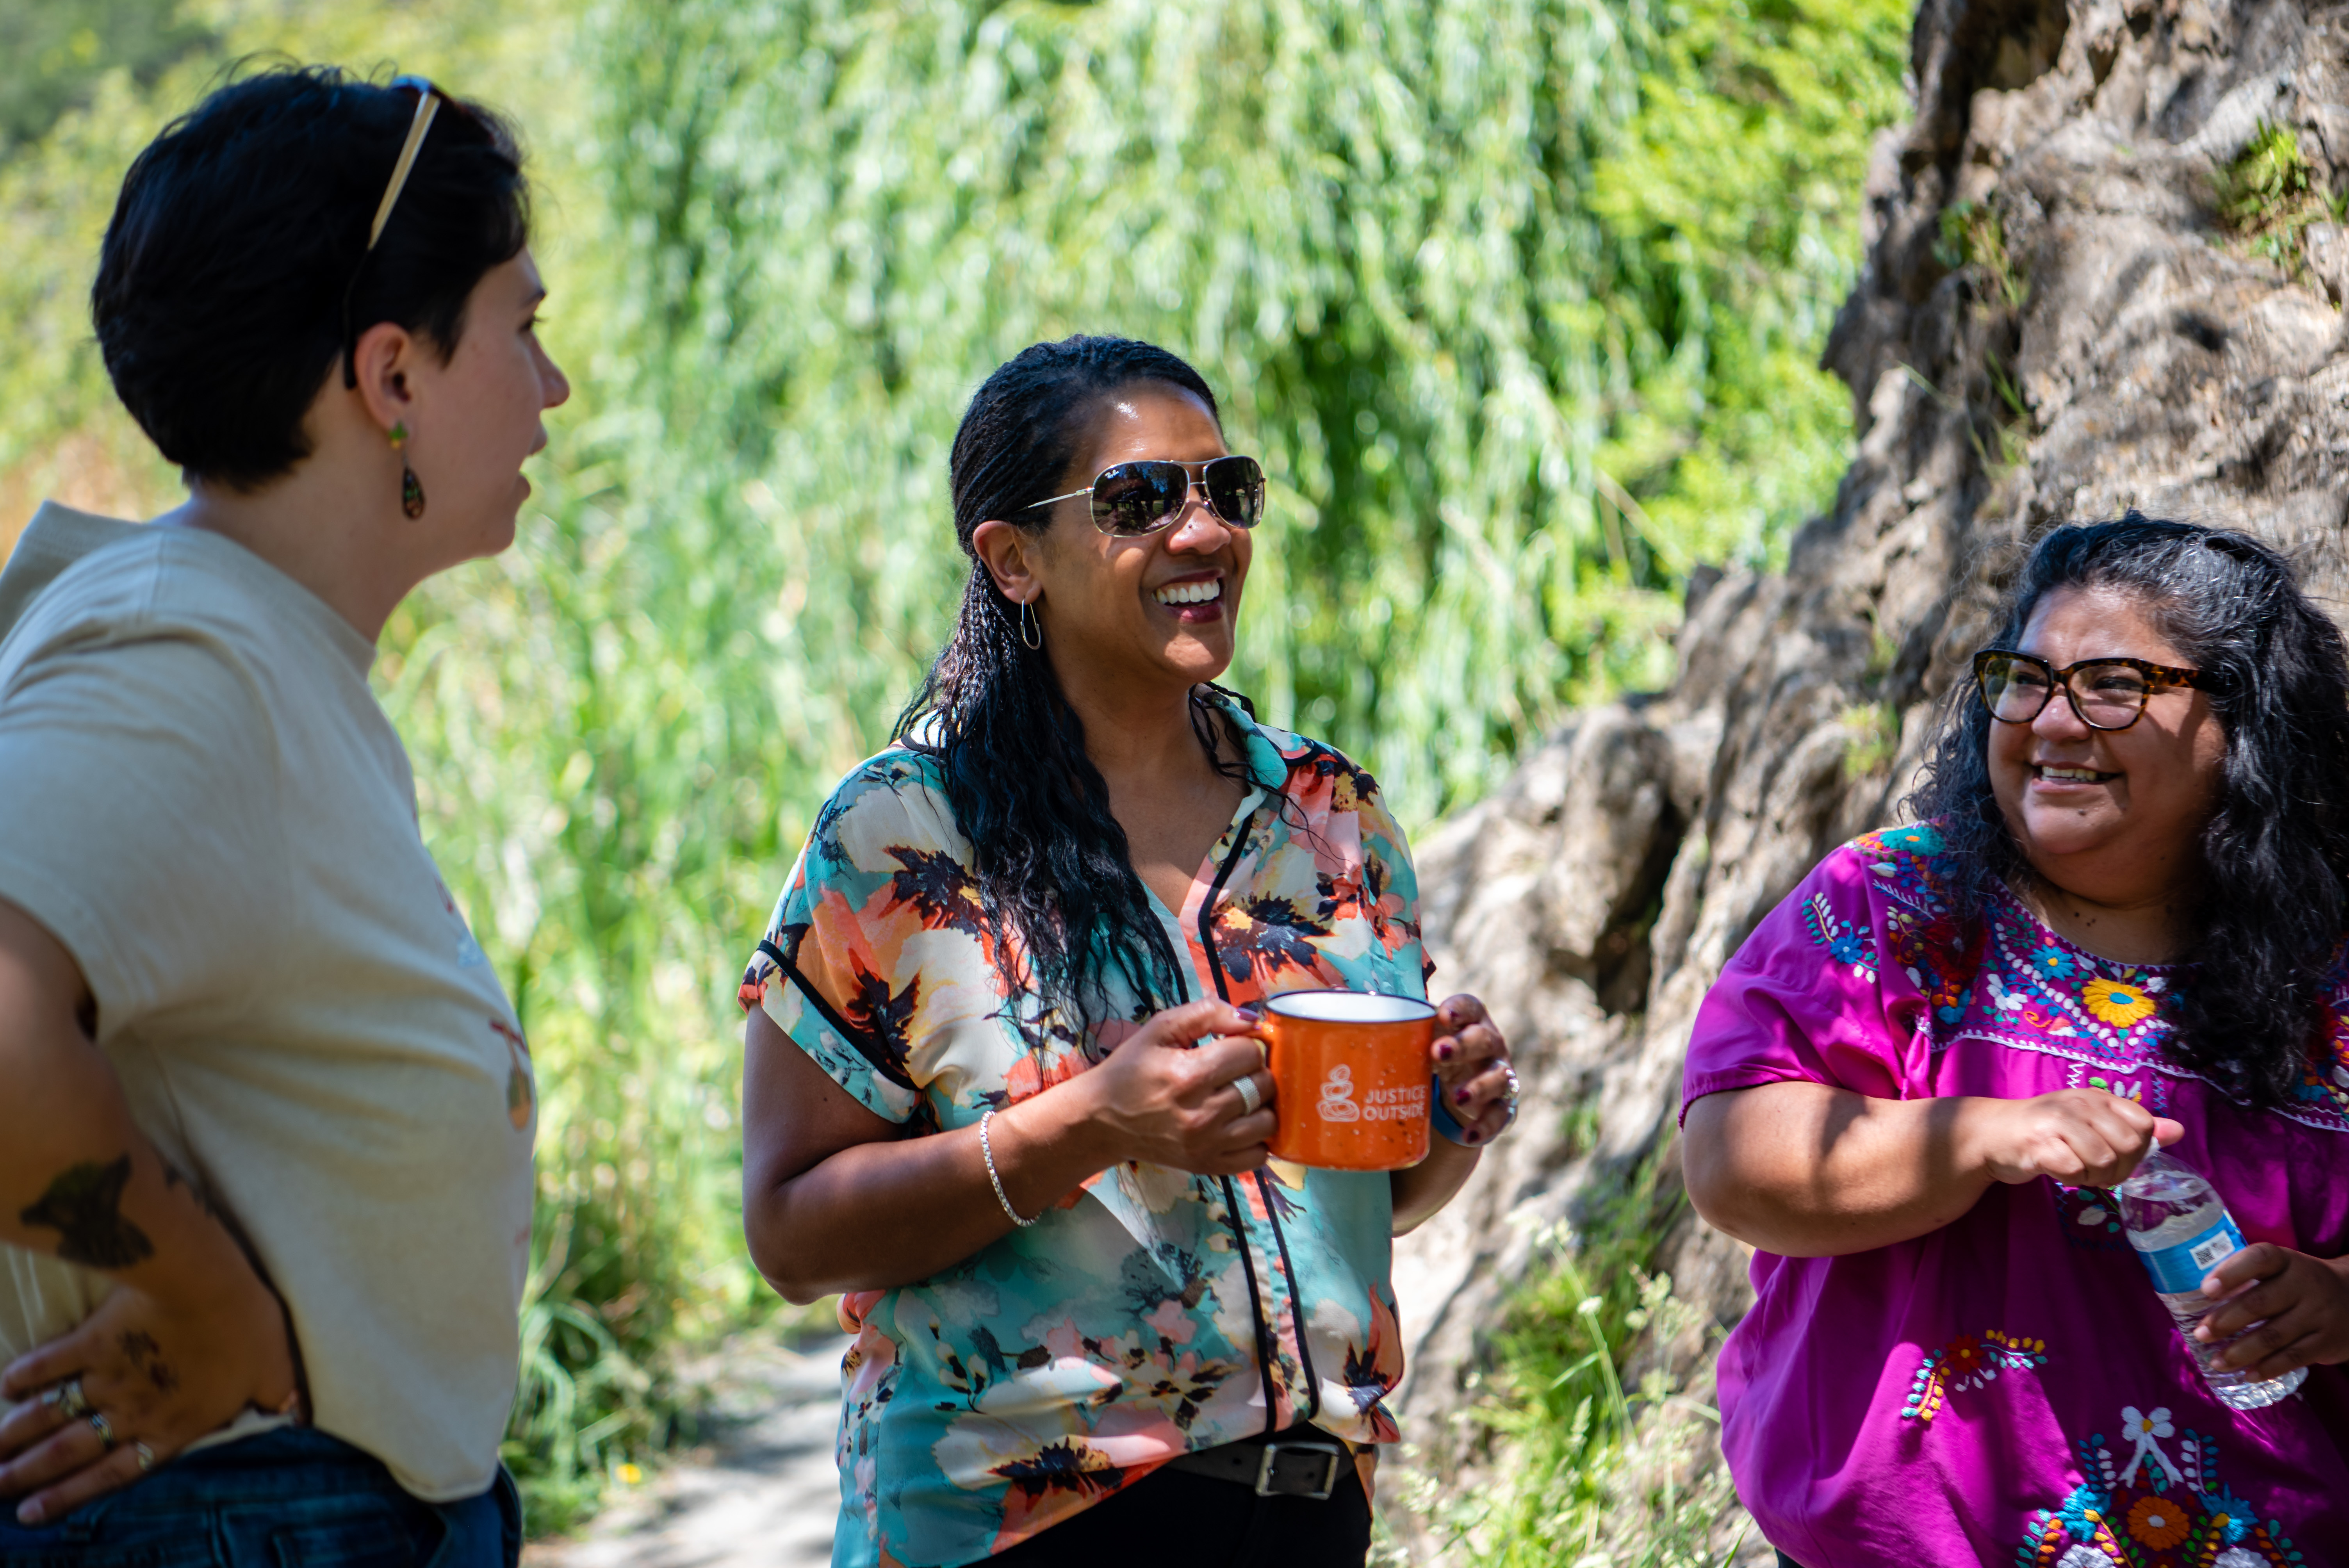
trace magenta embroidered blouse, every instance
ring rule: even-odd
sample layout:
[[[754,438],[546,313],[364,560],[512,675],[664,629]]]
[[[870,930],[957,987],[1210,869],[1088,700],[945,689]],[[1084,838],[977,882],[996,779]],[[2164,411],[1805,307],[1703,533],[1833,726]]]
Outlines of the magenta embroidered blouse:
[[[2349,1379],[2339,1367],[2313,1367],[2300,1393],[2261,1411],[2233,1412],[2210,1397],[2102,1191],[2043,1181],[1994,1187],[1962,1218],[1930,1234],[1872,1252],[1819,1260],[1754,1254],[1755,1305],[1724,1346],[1718,1371],[1723,1449],[1742,1497],[1772,1542],[1808,1568],[1867,1568],[1907,1563],[2051,1568],[2229,1568],[2349,1563]],[[1929,824],[1874,833],[1836,851],[1754,932],[1705,999],[1692,1036],[1682,1100],[1774,1082],[1807,1079],[1889,1099],[1964,1095],[2020,1099],[2085,1085],[2133,1098],[2187,1129],[2173,1152],[2212,1181],[2246,1234],[2327,1258],[2349,1252],[2349,975],[2331,991],[2332,1046],[2282,1110],[2248,1111],[2163,1056],[2166,999],[2191,968],[2120,965],[2072,946],[2002,893],[1969,935],[1950,917],[1940,839]]]

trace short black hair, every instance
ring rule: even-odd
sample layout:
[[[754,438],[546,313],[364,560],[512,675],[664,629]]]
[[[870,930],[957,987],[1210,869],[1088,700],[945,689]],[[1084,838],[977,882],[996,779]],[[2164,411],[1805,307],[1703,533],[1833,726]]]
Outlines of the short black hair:
[[[518,145],[507,123],[485,108],[450,98],[440,106],[378,243],[368,252],[367,233],[418,107],[415,89],[370,84],[332,67],[277,67],[255,71],[220,88],[160,134],[130,165],[104,240],[91,302],[97,338],[118,395],[165,457],[191,476],[249,490],[282,475],[310,453],[303,416],[346,352],[346,291],[350,335],[388,320],[420,335],[448,358],[462,335],[466,302],[483,274],[519,253],[528,241],[529,199]]]

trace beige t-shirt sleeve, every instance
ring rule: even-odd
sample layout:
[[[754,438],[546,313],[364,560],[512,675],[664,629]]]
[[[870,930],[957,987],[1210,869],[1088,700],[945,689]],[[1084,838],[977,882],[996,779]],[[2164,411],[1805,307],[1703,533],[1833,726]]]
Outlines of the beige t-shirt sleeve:
[[[286,857],[276,810],[278,775],[272,729],[257,694],[226,649],[195,633],[61,643],[24,659],[0,698],[0,894],[45,926],[76,958],[98,1004],[100,1041],[129,1022],[169,1008],[233,1009],[261,983],[285,905]]]

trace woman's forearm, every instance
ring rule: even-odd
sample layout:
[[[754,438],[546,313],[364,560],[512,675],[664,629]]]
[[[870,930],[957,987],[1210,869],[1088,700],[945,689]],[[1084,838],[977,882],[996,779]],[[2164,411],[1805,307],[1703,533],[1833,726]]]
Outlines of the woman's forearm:
[[[896,1288],[933,1275],[972,1255],[1014,1229],[1005,1201],[1030,1221],[1111,1166],[1128,1161],[1180,1171],[1228,1174],[1260,1165],[1275,1121],[1251,1018],[1221,1002],[1200,1002],[1162,1011],[1096,1066],[998,1112],[986,1124],[1003,1198],[989,1179],[979,1125],[915,1138],[848,1095],[759,1008],[747,1019],[744,1101],[746,1233],[755,1263],[787,1298],[804,1302],[835,1291]],[[1234,1085],[1242,1077],[1255,1080],[1254,1106]]]
[[[1977,1107],[2004,1103],[1949,1098],[1901,1101],[1880,1099],[1813,1082],[1784,1082],[1706,1096],[1689,1109],[1682,1145],[1683,1171],[1692,1202],[1710,1224],[1762,1250],[1787,1256],[1835,1256],[1875,1249],[1929,1233],[1964,1215],[1995,1180],[1976,1145]]]
[[[1808,1081],[1775,1083],[1707,1096],[1689,1107],[1683,1143],[1683,1171],[1692,1201],[1709,1223],[1761,1249],[1788,1256],[1837,1256],[1893,1244],[1937,1231],[1965,1214],[1992,1183],[2024,1184],[2046,1177],[2075,1186],[2109,1187],[2126,1179],[2152,1148],[2182,1136],[2181,1125],[2101,1088],[2068,1088],[2021,1100],[1961,1096],[1892,1101]]]
[[[836,1292],[897,1287],[931,1276],[978,1253],[1015,1228],[988,1178],[978,1127],[966,1127],[947,1133],[851,1144],[791,1180],[750,1193],[745,1223],[753,1260],[785,1297],[802,1304]],[[995,1114],[987,1136],[1006,1195],[1023,1219],[1039,1216],[1112,1161],[1100,1155],[1066,1084]]]
[[[1461,1145],[1432,1134],[1429,1156],[1416,1165],[1392,1172],[1392,1233],[1396,1237],[1410,1233],[1449,1202],[1465,1183],[1481,1160],[1483,1150]]]
[[[115,1275],[162,1298],[198,1299],[250,1280],[250,1267],[234,1242],[134,1124],[109,1061],[83,1034],[76,1013],[83,993],[78,971],[52,937],[11,905],[0,904],[0,1242]]]

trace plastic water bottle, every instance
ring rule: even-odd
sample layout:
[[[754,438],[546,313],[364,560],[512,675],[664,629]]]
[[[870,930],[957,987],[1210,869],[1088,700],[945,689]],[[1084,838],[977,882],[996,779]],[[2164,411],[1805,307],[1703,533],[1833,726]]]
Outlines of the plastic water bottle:
[[[2199,1286],[2210,1269],[2244,1246],[2244,1237],[2208,1180],[2157,1149],[2115,1190],[2124,1226],[2217,1399],[2233,1409],[2253,1409],[2277,1402],[2298,1389],[2306,1377],[2304,1367],[2273,1379],[2255,1382],[2247,1369],[2216,1369],[2214,1361],[2227,1342],[2205,1344],[2193,1338],[2193,1329],[2217,1303],[2206,1302]]]

